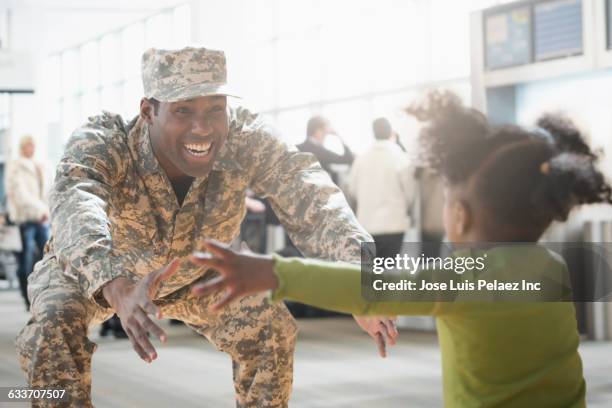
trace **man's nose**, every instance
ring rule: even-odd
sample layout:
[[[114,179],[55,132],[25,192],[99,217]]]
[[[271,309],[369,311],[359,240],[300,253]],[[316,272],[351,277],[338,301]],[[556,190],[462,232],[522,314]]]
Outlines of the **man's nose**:
[[[203,136],[207,136],[212,133],[213,129],[207,116],[200,116],[195,118],[192,125],[192,133],[196,135]]]

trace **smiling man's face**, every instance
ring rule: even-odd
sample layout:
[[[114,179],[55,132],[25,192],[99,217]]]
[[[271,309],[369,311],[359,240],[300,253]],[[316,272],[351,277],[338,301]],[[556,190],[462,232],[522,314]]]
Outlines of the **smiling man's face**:
[[[170,179],[175,180],[186,177],[204,177],[209,173],[216,157],[229,132],[226,96],[204,96],[188,100],[168,103],[160,102],[156,113],[153,105],[145,98],[141,103],[141,114],[149,124],[150,137],[154,153]]]

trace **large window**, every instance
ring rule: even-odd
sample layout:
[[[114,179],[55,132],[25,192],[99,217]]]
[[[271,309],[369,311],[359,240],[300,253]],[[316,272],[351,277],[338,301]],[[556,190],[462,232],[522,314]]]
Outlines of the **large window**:
[[[61,145],[56,140],[66,141],[72,131],[89,116],[99,114],[102,109],[120,114],[129,119],[137,114],[140,100],[143,94],[140,67],[142,53],[149,47],[180,48],[191,42],[190,5],[183,5],[161,12],[83,43],[49,56],[45,62],[45,79],[44,88],[46,121],[51,141],[49,154],[51,158],[57,158],[61,152]]]
[[[229,42],[229,79],[236,82],[244,97],[244,103],[263,113],[276,124],[289,142],[298,143],[304,139],[307,119],[313,114],[325,114],[349,145],[359,152],[371,143],[371,121],[378,116],[387,116],[404,137],[416,131],[415,124],[401,110],[427,86],[443,85],[456,88],[469,103],[470,43],[470,12],[476,8],[499,4],[503,1],[441,0],[372,0],[337,1],[253,0],[243,2],[245,21],[245,41],[235,45]]]

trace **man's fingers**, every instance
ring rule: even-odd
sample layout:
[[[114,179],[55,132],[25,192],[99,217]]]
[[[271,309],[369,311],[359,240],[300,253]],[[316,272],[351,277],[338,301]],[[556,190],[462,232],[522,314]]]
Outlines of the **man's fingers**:
[[[193,287],[192,292],[196,295],[201,296],[205,296],[219,291],[225,288],[227,284],[226,280],[221,276],[212,279],[206,282],[198,284]]]
[[[141,327],[137,333],[134,333],[136,339],[141,347],[142,347],[149,357],[151,361],[157,359],[157,354],[155,348],[152,344],[145,329]]]
[[[138,322],[143,329],[157,338],[162,342],[164,342],[167,340],[167,336],[165,332],[146,315],[144,311],[140,311],[142,312],[138,312],[137,317]]]
[[[396,342],[399,336],[395,319],[389,318],[385,318],[381,320],[384,325],[385,325],[390,338],[392,338],[394,343]]]
[[[137,353],[141,359],[145,361],[150,363],[152,361],[145,351],[144,350],[140,345],[136,339],[130,328],[126,328],[126,333],[128,336],[132,344],[133,348]]]
[[[390,345],[395,345],[396,341],[395,342],[395,337],[391,335],[389,328],[387,326],[384,321],[380,321],[379,324],[379,332],[376,334],[382,334],[384,339],[385,338],[388,340]]]
[[[386,344],[383,335],[379,332],[375,334],[374,338],[378,348],[379,355],[383,358],[385,358],[387,354],[386,353]]]
[[[158,307],[152,302],[148,301],[141,305],[142,310],[147,314],[156,316],[156,317],[160,315],[160,311]]]
[[[133,344],[136,343],[142,348],[147,356],[149,362],[157,358],[157,354],[155,349],[148,338],[147,331],[138,323],[137,319],[133,317],[129,323],[128,321],[128,326],[132,335],[133,339]]]

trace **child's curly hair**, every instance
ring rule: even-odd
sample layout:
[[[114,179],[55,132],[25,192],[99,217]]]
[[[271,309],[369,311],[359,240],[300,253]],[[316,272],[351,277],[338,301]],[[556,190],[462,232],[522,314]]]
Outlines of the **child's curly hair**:
[[[598,155],[592,151],[575,125],[568,119],[559,115],[547,114],[538,119],[536,128],[526,129],[514,125],[492,126],[481,112],[463,106],[459,97],[448,91],[434,91],[429,93],[423,102],[407,107],[407,112],[426,124],[419,137],[424,162],[443,177],[451,185],[465,184],[491,220],[495,223],[492,227],[504,226],[523,230],[542,231],[554,220],[566,220],[571,209],[580,204],[601,203],[612,203],[612,190],[602,173],[597,168]]]

